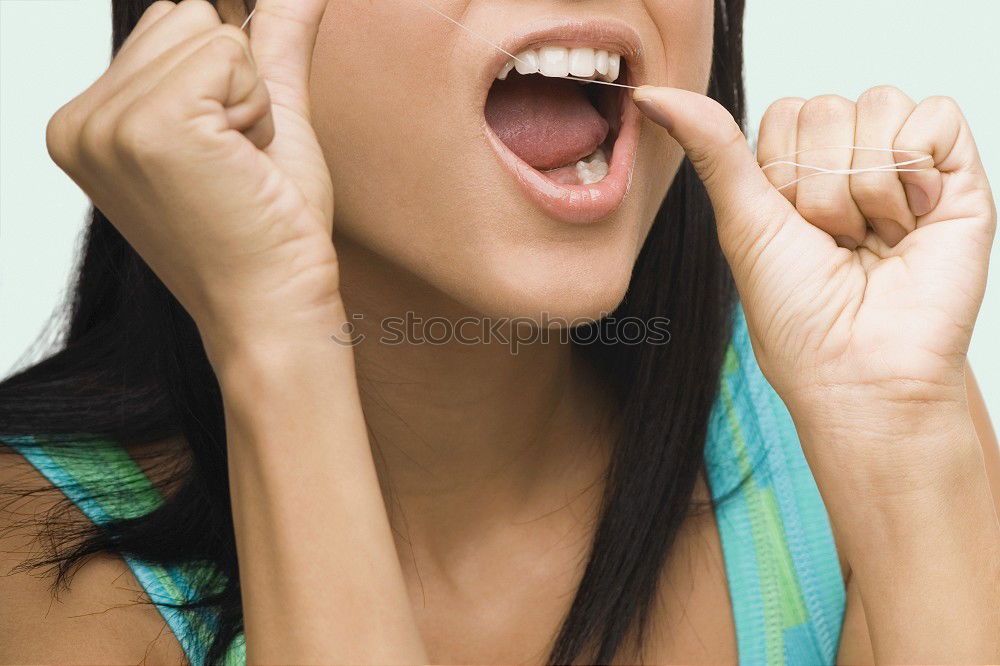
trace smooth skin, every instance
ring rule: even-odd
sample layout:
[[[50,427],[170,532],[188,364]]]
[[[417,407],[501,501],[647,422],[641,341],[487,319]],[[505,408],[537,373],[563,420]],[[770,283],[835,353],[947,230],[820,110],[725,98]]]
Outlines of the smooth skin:
[[[646,122],[631,198],[608,226],[614,242],[586,235],[534,265],[523,247],[478,254],[483,273],[470,281],[461,244],[431,231],[421,208],[428,192],[413,190],[413,208],[362,231],[363,204],[344,166],[335,161],[330,116],[352,129],[351,104],[335,106],[315,77],[335,45],[325,0],[258,0],[249,40],[201,0],[152,5],[104,76],[52,118],[47,137],[50,153],[142,255],[197,322],[225,399],[232,498],[243,587],[248,660],[252,663],[372,663],[513,662],[541,659],[579,575],[611,436],[583,417],[606,403],[598,383],[556,348],[539,345],[513,359],[505,347],[370,350],[330,344],[330,331],[345,330],[351,312],[416,308],[450,316],[468,310],[533,312],[534,298],[550,298],[565,311],[600,310],[628,280],[597,280],[606,291],[580,289],[576,259],[605,279],[639,246],[654,209],[683,151],[694,161],[713,198],[724,251],[736,277],[760,365],[791,411],[834,527],[850,592],[841,663],[1000,662],[1000,524],[989,476],[1000,473],[993,435],[964,358],[982,296],[996,213],[970,131],[954,104],[940,98],[909,106],[899,91],[876,88],[856,103],[832,98],[780,102],[763,119],[760,160],[812,146],[845,144],[848,136],[932,153],[934,172],[885,178],[813,178],[779,194],[780,173],[762,171],[728,112],[702,95],[710,50],[711,2],[616,4],[622,13],[645,7],[655,24],[683,23],[697,65],[668,78],[663,54],[650,53],[650,78],[672,86],[640,89],[635,99],[655,124]],[[703,514],[685,526],[664,581],[644,659],[650,662],[733,662],[735,643],[714,519]],[[155,661],[180,660],[176,644],[153,635],[154,617],[134,610],[132,637],[123,643],[107,619],[58,612],[46,638],[17,619],[48,598],[21,578],[14,615],[2,617],[0,656],[9,661],[127,661],[154,641]],[[105,560],[84,579],[78,610],[99,605],[118,564]],[[456,261],[423,270],[400,239],[419,246],[429,237]],[[369,147],[339,144],[342,156],[395,148],[365,135]],[[365,153],[403,188],[409,171]],[[527,236],[545,250],[551,230],[537,212],[524,218],[547,232]],[[464,198],[480,194],[457,190],[453,207],[437,204],[445,226]],[[497,229],[486,216],[481,236],[461,238],[477,248]],[[504,281],[497,277],[512,256],[525,267]],[[391,282],[373,306],[362,288]],[[599,263],[572,252],[606,252]],[[434,288],[413,286],[414,272]]]
[[[994,663],[1000,655],[1000,531],[982,447],[969,412],[965,357],[985,288],[988,259],[997,221],[992,194],[969,127],[952,99],[933,97],[917,105],[893,88],[872,89],[856,103],[835,96],[777,102],[763,118],[758,158],[765,164],[780,156],[817,146],[884,145],[930,154],[935,168],[920,172],[868,173],[807,179],[779,194],[789,174],[764,173],[726,110],[704,97],[675,89],[639,88],[636,103],[683,145],[709,190],[717,214],[721,242],[746,307],[752,343],[763,371],[790,409],[806,455],[863,598],[876,659],[879,663],[928,662]],[[847,168],[853,151],[830,151],[830,168]],[[880,220],[873,231],[866,228],[865,219]]]

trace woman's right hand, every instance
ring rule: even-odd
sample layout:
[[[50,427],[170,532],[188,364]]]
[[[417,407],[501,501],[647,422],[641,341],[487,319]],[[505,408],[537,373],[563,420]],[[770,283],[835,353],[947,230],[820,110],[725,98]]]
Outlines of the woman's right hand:
[[[339,298],[337,262],[331,239],[333,195],[329,172],[310,122],[308,83],[313,46],[327,0],[258,0],[249,38],[236,26],[224,24],[207,0],[159,1],[149,7],[106,71],[91,87],[57,111],[48,124],[46,140],[51,157],[87,194],[145,260],[197,322],[207,348],[236,344],[252,336],[258,340],[276,331],[301,330],[304,324],[328,331],[340,325],[344,312]]]
[[[249,41],[236,27],[224,25],[206,0],[184,0],[177,5],[162,1],[151,5],[107,71],[94,85],[55,114],[46,136],[52,157],[91,197],[195,319],[220,386],[225,414],[228,476],[239,568],[247,663],[428,663],[427,655],[411,607],[370,446],[350,348],[329,341],[346,324],[331,236],[333,199],[330,175],[309,120],[308,80],[314,41],[327,0],[257,0]],[[330,603],[331,599],[351,599],[351,604]]]

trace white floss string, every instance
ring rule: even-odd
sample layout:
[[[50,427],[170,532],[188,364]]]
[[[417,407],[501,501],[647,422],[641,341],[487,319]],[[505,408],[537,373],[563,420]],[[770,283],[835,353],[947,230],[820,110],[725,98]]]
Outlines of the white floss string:
[[[485,42],[497,50],[511,58],[515,61],[524,65],[530,65],[513,54],[494,43],[484,36],[461,23],[429,4],[424,0],[417,0],[421,5],[465,31],[469,34]],[[587,79],[568,75],[554,78],[561,78],[595,84],[632,89],[637,89],[637,87],[623,84]],[[256,10],[254,7],[250,12],[241,26],[240,30],[245,30]]]
[[[830,169],[786,160],[806,152],[810,152],[819,148],[798,151],[794,153],[776,158],[763,166],[761,170],[780,165],[793,166],[811,170],[813,172],[783,185],[776,189],[781,190],[818,175],[848,175],[872,172],[915,172],[927,170],[933,167],[913,168],[905,168],[933,158],[929,155],[915,159],[867,168],[849,169]],[[444,13],[424,0],[416,0],[424,7],[519,63],[530,65],[481,34]],[[920,152],[900,149],[875,148],[860,146],[829,146],[825,149],[847,149],[894,153],[899,152]],[[624,88],[636,89],[636,86],[587,79],[571,76],[553,77]]]
[[[256,10],[255,6],[249,13],[242,25],[241,24],[240,31],[245,30],[254,14]]]
[[[788,160],[803,153],[824,149],[844,149],[891,153],[904,152],[920,152],[901,149],[894,149],[859,146],[825,146],[827,147],[801,150],[790,154],[777,157],[761,167],[762,170],[782,165],[811,170],[812,172],[791,181],[777,188],[780,191],[807,179],[820,175],[849,175],[874,172],[918,172],[932,169],[934,165],[918,168],[907,168],[922,162],[933,159],[931,155],[886,165],[854,169],[829,169]],[[429,4],[426,0],[416,0],[424,7],[519,63],[529,65],[513,54],[494,43],[486,37],[468,27]],[[636,90],[636,86],[589,79],[567,75],[553,78],[561,78],[595,84]],[[245,30],[257,10],[254,6],[239,29]]]
[[[760,168],[764,170],[781,165],[800,167],[814,172],[795,179],[777,188],[779,191],[812,177],[820,175],[848,175],[879,172],[919,172],[933,168],[933,166],[917,168],[905,168],[934,158],[930,155],[886,165],[881,165],[865,168],[831,169],[800,163],[786,159],[808,152],[827,149],[837,149],[895,153],[900,152],[919,153],[920,151],[859,146],[826,146],[821,148],[804,149],[787,155],[780,156],[768,162]]]
[[[530,67],[532,66],[493,42],[483,35],[468,27],[444,13],[424,0],[417,0],[421,5],[480,40],[490,45],[495,49],[513,59],[514,61]],[[635,89],[638,87],[623,84],[601,81],[566,75],[567,76],[552,77],[610,86],[631,89]]]

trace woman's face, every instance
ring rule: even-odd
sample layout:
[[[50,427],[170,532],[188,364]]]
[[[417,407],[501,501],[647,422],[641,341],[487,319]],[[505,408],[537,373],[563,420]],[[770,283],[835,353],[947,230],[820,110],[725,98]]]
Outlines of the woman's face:
[[[638,252],[682,157],[665,132],[640,118],[625,90],[514,71],[498,81],[510,58],[415,0],[336,0],[326,10],[315,52],[312,78],[314,123],[331,169],[336,199],[335,234],[400,268],[473,311],[494,316],[596,317],[613,309],[624,295]],[[426,0],[429,4],[519,57],[527,72],[537,53],[551,74],[568,65],[584,73],[607,68],[602,51],[623,56],[619,82],[667,85],[705,92],[710,72],[713,25],[712,0]],[[608,154],[609,174],[601,178],[599,146]],[[595,164],[581,171],[574,165],[582,158]]]

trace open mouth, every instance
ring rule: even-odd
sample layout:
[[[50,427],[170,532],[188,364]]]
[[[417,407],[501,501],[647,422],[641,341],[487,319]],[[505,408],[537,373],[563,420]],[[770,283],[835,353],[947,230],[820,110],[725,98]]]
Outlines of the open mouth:
[[[621,125],[621,112],[624,89],[561,78],[569,75],[583,79],[616,82],[623,75],[621,54],[588,47],[547,46],[523,51],[504,66],[490,90],[485,109],[486,121],[507,148],[529,165],[555,182],[570,185],[588,185],[599,182],[607,175],[609,162]]]
[[[520,50],[503,64],[489,90],[484,111],[491,141],[504,164],[512,170],[525,191],[550,215],[573,222],[592,222],[607,216],[621,204],[630,183],[638,136],[638,113],[629,101],[627,88],[588,83],[601,81],[632,85],[628,61],[619,50],[609,46],[567,45],[549,43]]]

